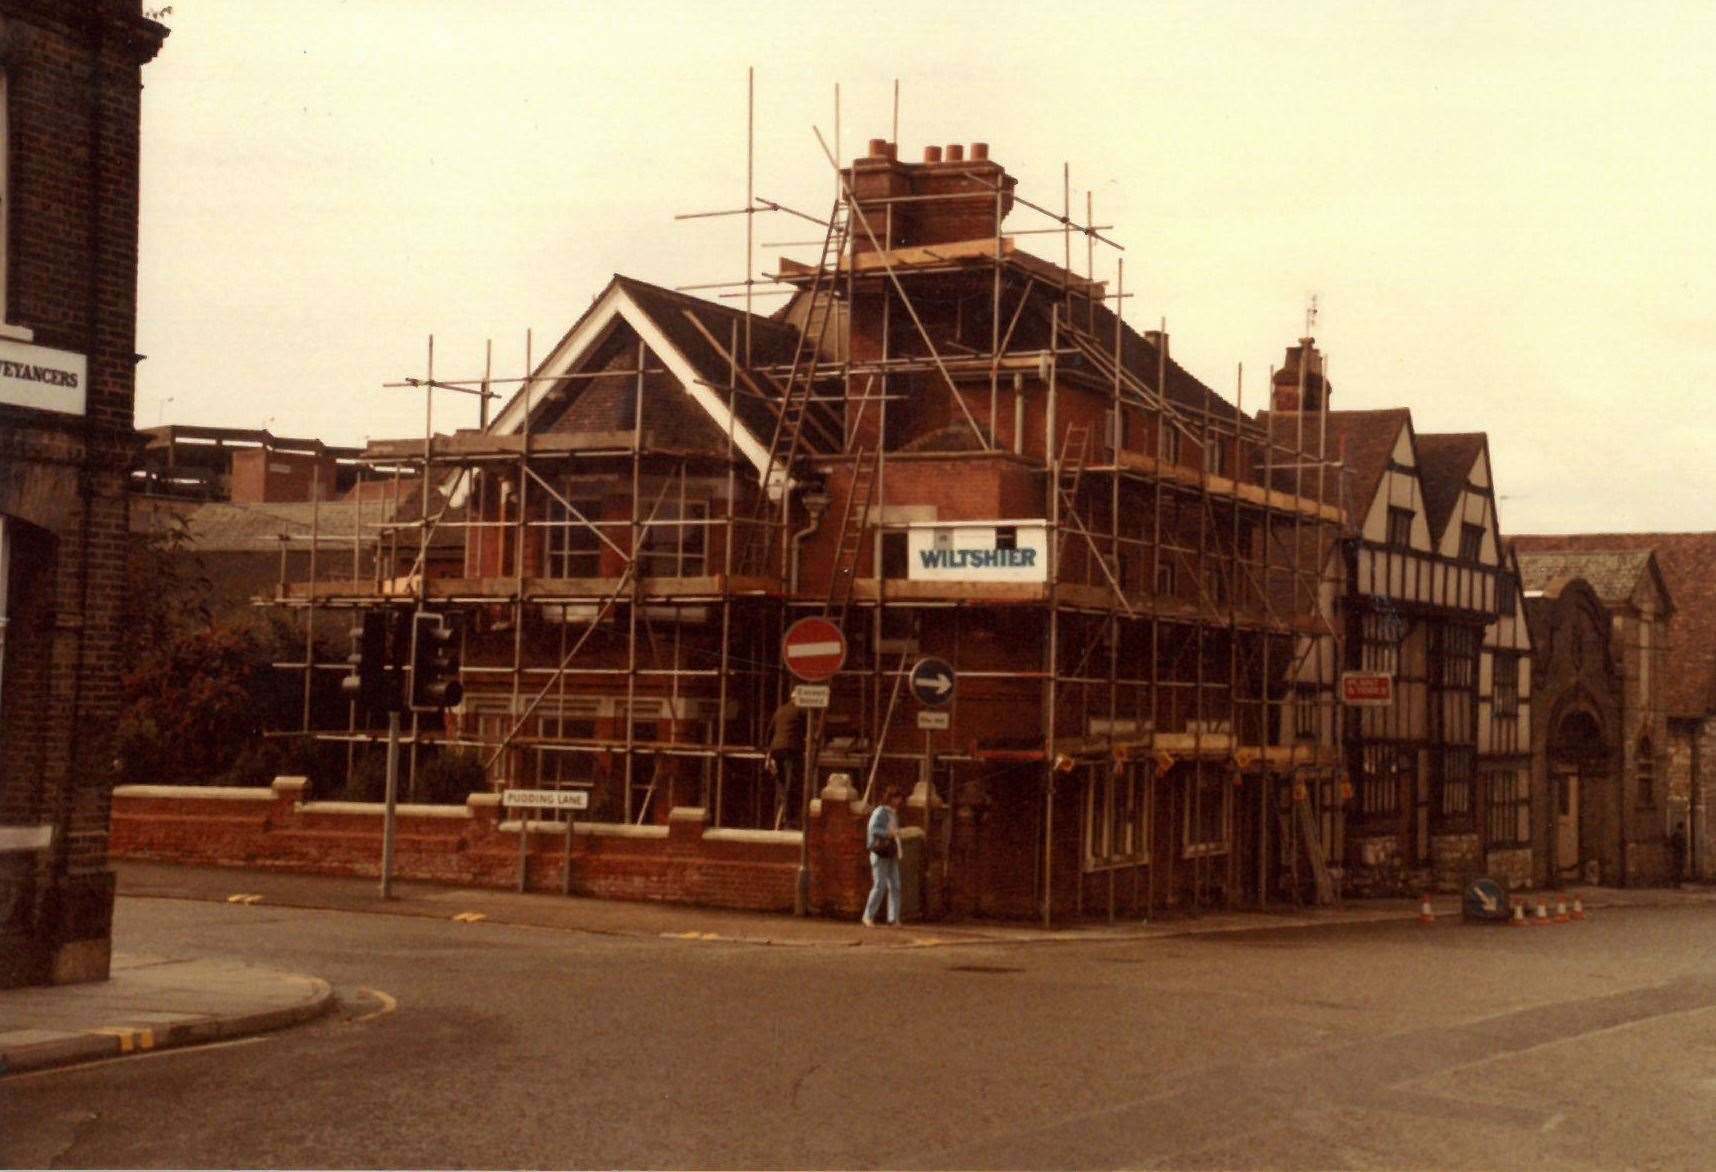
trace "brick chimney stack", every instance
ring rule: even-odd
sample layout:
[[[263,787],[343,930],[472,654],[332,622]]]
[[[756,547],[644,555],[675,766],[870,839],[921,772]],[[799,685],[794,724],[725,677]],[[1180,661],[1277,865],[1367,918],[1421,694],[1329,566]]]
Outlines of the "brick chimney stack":
[[[847,173],[856,199],[877,242],[887,249],[990,238],[1000,233],[997,210],[1002,220],[1011,210],[1016,179],[988,157],[988,143],[925,146],[923,163],[899,163],[897,145],[880,139],[872,139],[866,156],[855,160]],[[854,222],[852,234],[854,252],[871,252],[870,235]],[[906,196],[925,197],[888,203]]]
[[[1299,345],[1287,347],[1284,365],[1273,375],[1271,405],[1272,410],[1280,412],[1300,412],[1301,363],[1305,363],[1303,385],[1305,410],[1315,412],[1328,410],[1328,402],[1333,390],[1323,375],[1323,358],[1315,347],[1313,337],[1300,338]]]

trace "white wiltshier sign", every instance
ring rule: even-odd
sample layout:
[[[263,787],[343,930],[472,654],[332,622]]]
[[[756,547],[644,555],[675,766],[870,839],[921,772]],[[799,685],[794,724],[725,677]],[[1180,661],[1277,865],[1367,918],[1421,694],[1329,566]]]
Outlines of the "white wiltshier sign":
[[[81,416],[86,413],[87,373],[87,357],[81,354],[44,347],[9,339],[0,339],[0,403]]]
[[[1047,582],[1047,523],[1041,520],[1022,521],[917,523],[908,528],[908,579],[926,581],[976,581]]]
[[[589,801],[588,790],[542,790],[508,789],[503,796],[503,804],[509,808],[588,810]]]

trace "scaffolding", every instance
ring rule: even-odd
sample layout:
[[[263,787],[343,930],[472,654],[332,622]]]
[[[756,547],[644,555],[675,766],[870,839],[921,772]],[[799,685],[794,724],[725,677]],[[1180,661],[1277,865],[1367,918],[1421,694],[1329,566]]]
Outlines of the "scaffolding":
[[[360,458],[377,515],[313,541],[310,581],[280,583],[274,602],[300,613],[305,632],[303,732],[356,745],[380,735],[349,709],[343,728],[311,728],[312,675],[347,670],[314,654],[327,611],[385,605],[459,614],[467,710],[439,728],[412,716],[410,775],[420,745],[465,746],[479,754],[494,783],[595,787],[595,818],[662,821],[671,805],[703,805],[715,826],[794,830],[805,814],[778,800],[766,771],[773,719],[790,693],[779,641],[793,619],[820,612],[844,627],[851,647],[826,723],[812,722],[805,757],[811,779],[846,770],[870,799],[884,779],[918,784],[917,800],[945,808],[941,879],[951,893],[961,804],[1038,801],[1031,899],[1043,918],[1331,897],[1340,854],[1341,712],[1333,687],[1344,635],[1334,615],[1347,514],[1320,412],[1245,412],[1242,367],[1229,405],[1171,361],[1166,323],[1142,334],[1127,326],[1124,260],[1111,291],[1096,275],[1096,248],[1115,247],[1087,198],[1077,221],[1066,167],[1059,212],[1024,198],[978,143],[970,160],[925,152],[949,192],[860,193],[861,168],[900,169],[892,141],[872,140],[868,157],[842,168],[837,135],[825,154],[837,188],[828,216],[813,216],[754,196],[747,150],[747,201],[746,218],[744,310],[697,298],[650,287],[648,325],[613,329],[577,370],[535,361],[527,335],[523,376],[470,378],[438,378],[431,338],[425,374],[390,385],[424,392],[424,437],[371,443]],[[916,529],[960,523],[924,515],[926,474],[983,466],[998,485],[1031,487],[1017,522],[998,506],[989,525],[1042,530],[1048,564],[1043,582],[919,581],[900,569]],[[917,730],[901,692],[915,658],[933,642],[961,683],[940,752]],[[766,212],[820,225],[820,255],[757,277],[751,221]],[[974,239],[915,245],[902,240],[902,222],[937,203],[990,217]],[[686,443],[656,391],[677,385],[726,423],[722,445]],[[556,424],[587,389],[618,402],[629,393],[629,427],[569,431]],[[478,430],[435,434],[435,391],[475,395],[481,406]],[[705,355],[689,386],[663,350],[670,325]],[[1035,231],[1062,235],[1060,265],[1023,251],[1016,240]],[[994,736],[998,711],[1034,707],[1041,727]],[[758,283],[790,299],[771,319],[750,311]],[[349,576],[315,559],[318,543],[350,554]],[[1041,216],[1042,225],[1002,230],[1016,208]],[[492,423],[487,408],[504,386],[512,401]],[[1072,877],[1061,841],[1078,842]]]

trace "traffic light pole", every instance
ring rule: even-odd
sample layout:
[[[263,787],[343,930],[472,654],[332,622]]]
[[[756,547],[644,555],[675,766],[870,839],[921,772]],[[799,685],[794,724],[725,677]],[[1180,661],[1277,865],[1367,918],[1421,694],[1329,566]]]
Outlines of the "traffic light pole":
[[[398,779],[400,717],[397,709],[389,709],[388,739],[386,763],[383,836],[380,888],[380,894],[383,899],[392,898],[391,885],[394,861],[396,811]]]

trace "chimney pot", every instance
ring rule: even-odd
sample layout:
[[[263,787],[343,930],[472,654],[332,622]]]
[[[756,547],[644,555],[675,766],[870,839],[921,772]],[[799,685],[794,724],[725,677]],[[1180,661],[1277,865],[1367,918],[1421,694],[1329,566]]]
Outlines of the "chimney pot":
[[[946,147],[946,157],[948,161],[953,162],[964,161],[964,148],[963,144],[951,144]]]
[[[867,157],[872,158],[885,158],[887,154],[887,144],[885,139],[870,139],[868,143]]]
[[[898,154],[897,143],[893,142],[885,142],[885,156],[890,160],[897,160]]]
[[[924,163],[936,163],[942,161],[942,147],[933,145],[924,147]]]
[[[986,161],[988,158],[989,144],[985,142],[975,142],[970,145],[971,159],[974,161]]]

